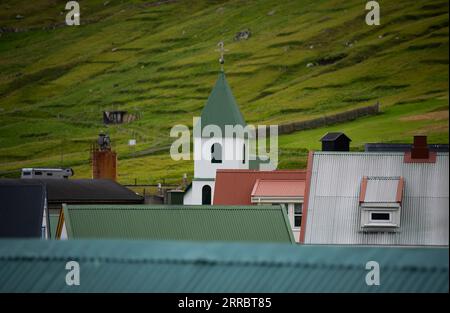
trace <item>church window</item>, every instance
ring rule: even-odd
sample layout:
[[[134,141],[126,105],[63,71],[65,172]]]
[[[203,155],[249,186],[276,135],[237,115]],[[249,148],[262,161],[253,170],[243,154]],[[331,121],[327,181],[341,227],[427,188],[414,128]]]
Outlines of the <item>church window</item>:
[[[222,163],[222,146],[218,143],[214,143],[211,147],[211,163]]]

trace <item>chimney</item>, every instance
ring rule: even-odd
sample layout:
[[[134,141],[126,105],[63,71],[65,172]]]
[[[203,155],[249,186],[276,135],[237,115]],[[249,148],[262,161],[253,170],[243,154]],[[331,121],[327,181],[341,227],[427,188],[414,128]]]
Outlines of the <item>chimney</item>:
[[[92,179],[110,179],[116,181],[117,177],[117,153],[111,150],[111,142],[109,136],[104,134],[99,134],[98,140],[93,143],[91,151],[92,173]]]
[[[427,142],[427,136],[414,136],[414,142],[412,146],[410,151],[406,151],[404,157],[404,163],[435,163],[436,161],[437,154],[434,150],[430,152]]]
[[[411,151],[411,159],[428,159],[429,157],[429,149],[427,143],[427,136],[414,136],[414,142]]]

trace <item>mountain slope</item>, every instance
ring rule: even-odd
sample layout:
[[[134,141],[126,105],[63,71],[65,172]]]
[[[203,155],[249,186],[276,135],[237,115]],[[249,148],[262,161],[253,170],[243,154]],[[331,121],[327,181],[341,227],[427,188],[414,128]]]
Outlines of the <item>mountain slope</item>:
[[[439,0],[425,1],[379,1],[381,8],[381,26],[365,25],[365,2],[357,0],[345,1],[196,1],[189,3],[181,1],[146,2],[142,1],[80,1],[82,26],[70,27],[64,25],[64,2],[38,0],[34,2],[6,0],[0,4],[0,89],[0,171],[3,176],[18,175],[13,171],[26,166],[56,166],[61,164],[62,154],[64,166],[74,166],[78,177],[89,176],[89,147],[99,132],[107,130],[119,155],[119,181],[132,182],[135,178],[147,182],[179,180],[183,172],[192,173],[192,162],[173,162],[166,151],[134,158],[127,144],[129,138],[137,138],[137,151],[170,145],[169,131],[172,126],[180,123],[192,125],[192,115],[198,116],[217,77],[218,61],[217,42],[223,40],[227,50],[225,68],[229,83],[248,123],[269,124],[305,120],[379,102],[383,114],[329,127],[280,136],[280,168],[304,166],[306,149],[318,149],[320,136],[328,130],[343,130],[353,139],[352,144],[357,150],[367,141],[410,141],[414,133],[428,134],[431,142],[448,142],[448,2]],[[106,128],[102,123],[102,110],[125,109],[139,116],[136,122]],[[249,28],[251,35],[248,40],[234,41],[235,33]]]

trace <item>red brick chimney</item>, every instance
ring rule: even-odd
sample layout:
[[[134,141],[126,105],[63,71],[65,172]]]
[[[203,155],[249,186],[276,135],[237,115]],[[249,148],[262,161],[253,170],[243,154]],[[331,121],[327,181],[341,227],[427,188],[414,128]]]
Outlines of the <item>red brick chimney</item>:
[[[406,163],[436,163],[436,152],[430,152],[427,142],[427,136],[414,136],[414,141],[412,146],[411,151],[405,152],[404,161]]]
[[[414,140],[413,145],[411,151],[411,158],[414,159],[428,159],[429,157],[429,151],[427,143],[427,136],[414,136]]]

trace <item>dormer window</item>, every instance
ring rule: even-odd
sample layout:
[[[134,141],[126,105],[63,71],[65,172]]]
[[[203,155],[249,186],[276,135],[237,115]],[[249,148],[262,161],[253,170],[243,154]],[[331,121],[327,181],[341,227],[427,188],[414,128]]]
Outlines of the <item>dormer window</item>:
[[[396,231],[400,226],[400,214],[401,210],[404,181],[402,177],[363,177],[360,189],[359,205],[361,212],[361,230],[369,232],[389,232]]]
[[[211,147],[211,163],[222,163],[222,148],[221,144],[217,143],[214,143]]]

